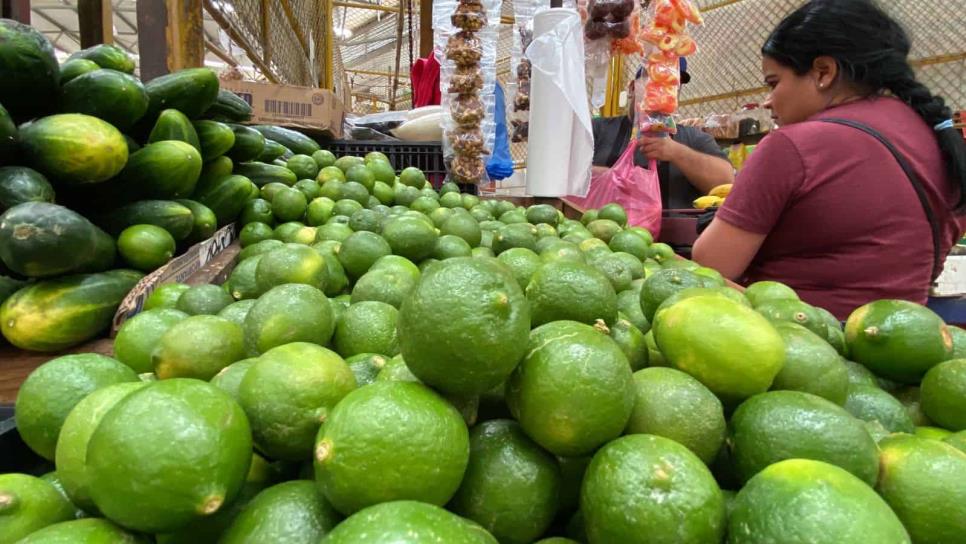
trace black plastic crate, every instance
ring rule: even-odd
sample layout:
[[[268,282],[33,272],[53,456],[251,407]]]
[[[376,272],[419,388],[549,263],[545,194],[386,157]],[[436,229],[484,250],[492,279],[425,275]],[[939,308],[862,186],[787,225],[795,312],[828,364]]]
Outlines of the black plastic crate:
[[[21,439],[16,427],[13,406],[0,405],[0,474],[4,473],[15,472],[40,475],[53,469],[52,464],[34,453]]]
[[[441,142],[419,142],[344,140],[334,140],[322,144],[337,156],[349,155],[362,156],[370,152],[377,151],[386,155],[393,166],[397,171],[410,166],[418,168],[435,184],[435,178],[445,177],[446,171]]]

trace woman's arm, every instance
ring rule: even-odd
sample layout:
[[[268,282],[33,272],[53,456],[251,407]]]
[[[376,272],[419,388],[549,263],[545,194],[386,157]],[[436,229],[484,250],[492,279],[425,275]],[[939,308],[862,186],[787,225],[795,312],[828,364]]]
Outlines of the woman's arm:
[[[703,266],[713,268],[730,280],[737,281],[742,277],[757,253],[765,239],[765,235],[753,233],[731,225],[719,219],[715,219],[698,239],[695,243],[692,250],[692,259]]]

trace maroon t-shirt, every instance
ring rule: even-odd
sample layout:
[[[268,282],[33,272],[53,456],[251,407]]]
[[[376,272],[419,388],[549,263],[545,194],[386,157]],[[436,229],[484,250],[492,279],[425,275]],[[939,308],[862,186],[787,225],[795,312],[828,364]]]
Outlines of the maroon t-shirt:
[[[841,118],[857,121],[876,129],[896,146],[920,177],[941,227],[941,247],[944,258],[963,231],[964,221],[952,210],[960,195],[949,176],[933,130],[913,109],[895,98],[879,97],[833,107],[808,121],[784,127],[764,138],[737,178],[733,191],[715,217],[740,229],[766,236],[743,281],[776,280],[795,288],[804,301],[825,308],[843,320],[858,306],[882,298],[903,299],[923,304],[927,300],[933,261],[931,229],[911,183],[884,144],[855,128],[816,121],[820,118]]]

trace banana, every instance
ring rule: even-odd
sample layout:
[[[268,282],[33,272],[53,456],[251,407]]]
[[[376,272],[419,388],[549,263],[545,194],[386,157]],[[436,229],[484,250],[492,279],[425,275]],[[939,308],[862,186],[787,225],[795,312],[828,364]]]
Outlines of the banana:
[[[732,191],[733,184],[724,184],[716,187],[711,190],[708,195],[709,196],[724,198],[730,195],[731,189]]]
[[[704,210],[713,207],[720,206],[724,199],[720,197],[714,196],[703,196],[693,201],[693,207],[700,210]]]

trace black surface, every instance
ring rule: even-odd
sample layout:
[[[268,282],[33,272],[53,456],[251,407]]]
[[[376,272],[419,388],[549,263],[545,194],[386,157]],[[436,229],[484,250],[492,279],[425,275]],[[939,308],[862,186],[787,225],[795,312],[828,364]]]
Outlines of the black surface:
[[[53,465],[33,452],[22,440],[16,428],[16,422],[13,416],[13,406],[0,405],[0,474],[13,472],[40,475],[53,470]]]
[[[445,175],[446,171],[441,142],[412,142],[390,141],[335,140],[324,143],[324,147],[338,156],[352,155],[361,156],[373,151],[377,151],[385,154],[395,169],[400,170],[409,166],[413,166],[422,170],[427,177],[434,174]]]

